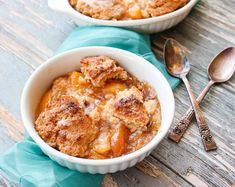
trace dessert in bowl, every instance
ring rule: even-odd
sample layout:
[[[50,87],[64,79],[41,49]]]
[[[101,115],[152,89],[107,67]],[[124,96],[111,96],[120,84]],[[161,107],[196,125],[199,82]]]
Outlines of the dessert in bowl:
[[[117,61],[107,56],[90,56],[80,60],[81,70],[77,70],[61,76],[55,79],[51,87],[43,96],[38,106],[35,127],[41,138],[49,145],[66,154],[82,158],[95,159],[104,159],[118,157],[136,151],[148,143],[156,135],[161,123],[160,105],[156,95],[154,89],[145,82],[142,82],[128,73],[123,68],[119,66]]]
[[[188,0],[69,0],[70,5],[76,10],[81,13],[90,17],[98,19],[109,20],[128,20],[143,19],[147,18],[160,16],[174,11],[184,6],[188,3]]]
[[[107,173],[125,169],[134,165],[141,160],[151,152],[166,134],[172,121],[174,113],[174,98],[170,87],[162,74],[152,65],[144,59],[133,54],[119,49],[104,47],[87,47],[66,52],[50,59],[39,67],[32,75],[28,81],[23,91],[21,104],[22,118],[27,132],[48,156],[62,165],[82,172],[99,173]]]
[[[66,14],[72,18],[77,24],[81,26],[88,25],[99,25],[119,27],[123,27],[135,30],[140,32],[147,33],[154,33],[162,31],[170,28],[182,21],[189,13],[194,5],[196,4],[197,0],[150,0],[145,1],[141,0],[125,0],[121,1],[117,0],[91,0],[87,1],[83,0],[70,0],[72,1],[64,0],[48,0],[48,4],[50,8]],[[101,2],[100,4],[97,2]]]

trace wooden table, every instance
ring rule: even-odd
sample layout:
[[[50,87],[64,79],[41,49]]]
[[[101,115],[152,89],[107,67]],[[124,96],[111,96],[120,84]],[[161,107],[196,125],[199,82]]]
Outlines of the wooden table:
[[[106,175],[103,185],[107,187],[154,186],[196,186],[200,187],[209,186],[216,186],[220,187],[229,186],[235,182],[235,75],[228,83],[214,86],[202,104],[202,109],[205,111],[207,122],[211,129],[219,148],[217,151],[206,153],[203,148],[196,123],[194,122],[182,140],[178,145],[165,138],[150,156],[135,167],[110,175]],[[26,81],[35,68],[48,59],[75,26],[72,20],[66,16],[52,11],[48,8],[46,0],[0,0],[0,84],[1,88],[0,93],[0,153],[2,153],[11,147],[15,143],[22,140],[24,131],[20,114],[20,98],[22,90]],[[212,58],[219,52],[226,47],[235,45],[235,0],[206,0],[200,2],[197,6],[185,20],[177,26],[154,37],[153,42],[153,49],[159,59],[162,59],[162,50],[165,39],[171,37],[176,39],[189,49],[192,68],[189,78],[192,84],[194,92],[198,95],[202,90],[208,81],[207,74],[207,67]],[[190,103],[183,83],[175,91],[176,108],[175,121],[179,120],[190,105]],[[4,186],[3,182],[0,184]]]

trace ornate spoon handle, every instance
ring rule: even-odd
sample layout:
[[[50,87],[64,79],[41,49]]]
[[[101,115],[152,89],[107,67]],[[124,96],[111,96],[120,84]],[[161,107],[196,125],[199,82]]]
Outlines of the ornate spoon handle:
[[[194,116],[194,111],[192,107],[187,111],[186,115],[184,115],[181,119],[174,127],[172,131],[168,134],[168,138],[177,143],[179,143],[184,134],[188,128]]]
[[[204,114],[200,108],[200,107],[197,100],[196,102],[196,99],[193,93],[190,85],[186,77],[186,75],[182,75],[181,77],[183,81],[184,82],[189,95],[192,106],[195,113],[195,115],[197,122],[200,134],[201,134],[202,142],[206,151],[214,150],[217,149],[217,146],[212,136],[208,126],[206,123]]]
[[[194,116],[194,111],[192,107],[190,107],[186,113],[176,125],[174,126],[172,131],[168,134],[168,138],[177,143],[179,143],[184,134],[188,128]],[[214,83],[213,81],[210,81],[201,93],[197,99],[197,102],[200,103],[204,98],[208,92],[211,87]]]
[[[202,140],[202,142],[206,151],[216,150],[217,148],[217,146],[214,139],[213,138],[210,130],[206,122],[204,114],[200,108],[199,104],[198,103],[195,98],[193,105],[193,106],[195,113],[195,117],[196,117],[199,130]]]

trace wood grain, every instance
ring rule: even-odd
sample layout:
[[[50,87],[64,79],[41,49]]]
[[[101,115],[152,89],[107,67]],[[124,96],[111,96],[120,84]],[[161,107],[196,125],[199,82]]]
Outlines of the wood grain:
[[[119,187],[119,186],[114,180],[111,175],[107,174],[104,179],[102,184],[101,187]]]
[[[156,178],[160,176],[161,174],[161,172],[156,166],[146,159],[136,165],[135,167],[139,170],[148,175]]]
[[[202,108],[206,115],[206,121],[211,129],[219,148],[216,152],[206,153],[203,148],[197,126],[194,121],[182,140],[178,145],[165,138],[150,156],[136,166],[127,170],[106,176],[102,186],[106,187],[109,186],[113,187],[138,186],[165,186],[213,186],[224,187],[231,186],[235,181],[235,130],[234,126],[235,120],[235,76],[228,83],[215,85],[202,103]],[[65,15],[49,10],[46,0],[20,0],[14,1],[0,0],[0,84],[1,88],[0,95],[0,153],[5,151],[16,142],[22,139],[23,135],[23,131],[20,114],[20,98],[21,92],[26,81],[35,68],[41,64],[51,56],[68,34],[75,26],[72,20]],[[162,51],[165,40],[170,37],[176,39],[186,47],[189,53],[192,66],[189,78],[195,94],[198,95],[207,83],[208,79],[207,74],[207,67],[212,58],[223,49],[230,46],[235,46],[235,16],[234,12],[235,6],[235,0],[203,0],[198,4],[187,18],[181,23],[175,27],[167,31],[152,36],[152,48],[159,60],[162,60]],[[176,110],[174,122],[178,121],[190,105],[185,86],[181,85],[174,92],[176,104]],[[0,178],[0,186],[2,181]]]
[[[2,124],[3,125],[4,125],[7,130],[7,133],[11,139],[15,141],[19,141],[22,140],[23,136],[24,128],[23,129],[23,124],[17,121],[16,120],[7,110],[0,105],[0,120]]]

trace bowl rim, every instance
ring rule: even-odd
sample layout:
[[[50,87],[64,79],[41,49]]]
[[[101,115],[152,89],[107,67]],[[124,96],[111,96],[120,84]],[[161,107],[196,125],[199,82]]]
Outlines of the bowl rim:
[[[40,65],[31,75],[27,81],[24,87],[21,97],[21,114],[24,126],[26,130],[32,138],[38,145],[44,152],[44,150],[49,157],[53,156],[70,162],[82,165],[99,166],[121,163],[123,162],[132,160],[139,157],[144,154],[152,150],[165,136],[170,127],[173,120],[175,109],[175,102],[172,90],[168,82],[162,73],[153,65],[149,62],[143,58],[135,54],[121,49],[111,47],[93,46],[91,47],[83,47],[67,51],[59,54],[49,59],[45,62]],[[166,131],[156,135],[150,142],[140,149],[128,154],[119,157],[106,159],[96,159],[98,160],[81,158],[68,155],[57,150],[48,145],[38,134],[34,128],[34,124],[32,124],[30,118],[26,112],[27,100],[27,96],[30,91],[31,86],[34,84],[34,79],[40,74],[51,64],[55,63],[65,56],[68,56],[75,53],[79,53],[85,50],[101,50],[101,49],[124,54],[136,59],[140,59],[144,62],[150,67],[155,69],[158,73],[162,80],[166,86],[170,95],[168,99],[170,104],[169,110],[168,127]]]
[[[149,24],[158,22],[163,21],[169,19],[173,19],[171,18],[176,17],[182,14],[193,7],[197,2],[199,0],[189,0],[189,2],[184,6],[172,12],[159,16],[142,19],[132,20],[120,20],[116,21],[112,20],[103,20],[90,17],[83,14],[74,9],[70,4],[68,0],[62,0],[65,6],[58,8],[58,10],[63,12],[68,13],[75,17],[87,22],[100,25],[115,26],[135,26]],[[49,2],[54,0],[48,0],[49,5],[52,9],[56,9]],[[56,2],[59,3],[59,2],[60,1]]]

